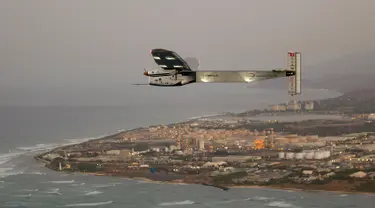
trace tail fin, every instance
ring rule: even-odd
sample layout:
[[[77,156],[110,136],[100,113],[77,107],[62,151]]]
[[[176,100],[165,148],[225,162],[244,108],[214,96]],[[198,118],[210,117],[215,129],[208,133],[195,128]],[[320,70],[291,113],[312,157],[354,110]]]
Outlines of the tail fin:
[[[288,91],[289,95],[293,96],[296,95],[301,94],[301,53],[299,52],[288,52],[288,70],[290,70],[295,71],[295,75],[289,77],[289,87]]]

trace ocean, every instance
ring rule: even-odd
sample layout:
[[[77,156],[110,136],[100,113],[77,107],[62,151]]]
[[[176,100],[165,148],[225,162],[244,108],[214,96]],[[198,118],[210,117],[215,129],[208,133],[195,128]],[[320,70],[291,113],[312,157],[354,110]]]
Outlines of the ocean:
[[[183,121],[189,118],[226,112],[239,112],[256,108],[264,108],[266,104],[272,104],[282,102],[288,99],[283,91],[267,91],[256,89],[250,91],[239,91],[224,102],[209,98],[201,102],[197,101],[190,103],[173,103],[160,101],[156,104],[147,103],[139,104],[129,104],[119,107],[0,107],[0,207],[105,207],[198,207],[227,207],[231,206],[242,207],[299,207],[303,208],[316,207],[348,207],[372,207],[375,197],[371,195],[347,194],[320,192],[301,192],[254,188],[235,188],[226,192],[210,187],[195,185],[169,184],[158,184],[134,180],[111,177],[90,176],[77,173],[69,174],[54,172],[45,168],[33,159],[33,155],[60,145],[75,143],[114,133],[119,130],[128,129],[157,124],[164,124]],[[305,99],[312,99],[338,96],[335,92],[322,92],[318,90],[305,91]]]

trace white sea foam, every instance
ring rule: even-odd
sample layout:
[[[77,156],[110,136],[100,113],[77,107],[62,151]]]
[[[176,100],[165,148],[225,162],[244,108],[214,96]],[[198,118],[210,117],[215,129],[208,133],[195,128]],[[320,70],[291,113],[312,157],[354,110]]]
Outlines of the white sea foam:
[[[22,189],[18,191],[25,192],[36,192],[40,190],[38,189]]]
[[[272,199],[272,198],[257,196],[254,197],[250,199],[261,201],[265,201],[271,199]]]
[[[31,172],[31,174],[38,175],[46,175],[46,173],[38,172],[40,171],[34,171],[36,172]]]
[[[49,181],[49,183],[60,184],[74,183],[76,181],[72,180],[68,180],[70,181]]]
[[[193,201],[187,200],[183,200],[185,201],[168,202],[160,203],[159,206],[167,206],[182,205],[188,205],[196,203]]]
[[[0,168],[2,164],[4,164],[8,163],[11,159],[19,156],[25,153],[19,151],[17,152],[11,152],[0,155]]]
[[[72,184],[69,186],[82,186],[86,184],[84,183],[81,183],[77,184]]]
[[[56,143],[52,143],[50,144],[38,144],[31,146],[21,147],[17,147],[18,150],[21,150],[26,151],[30,153],[30,152],[34,152],[39,151],[51,149],[55,148],[59,146],[60,145]]]
[[[50,190],[46,192],[47,194],[62,195],[59,191],[59,188],[50,188],[52,189],[48,189]]]
[[[345,197],[349,195],[346,194],[341,194],[340,197]]]
[[[90,191],[92,192],[88,192],[84,195],[88,196],[93,195],[97,195],[102,193],[104,192],[96,191]]]
[[[102,188],[113,187],[116,185],[114,184],[98,184],[93,186],[96,188]]]
[[[105,134],[107,135],[102,135],[98,137],[92,137],[72,139],[68,139],[62,140],[64,142],[58,143],[49,143],[47,144],[41,143],[34,145],[28,146],[24,146],[16,147],[16,150],[12,150],[7,153],[0,153],[0,178],[12,175],[16,175],[21,174],[26,170],[24,164],[22,166],[18,167],[15,166],[11,164],[12,161],[17,158],[23,155],[31,154],[31,153],[35,154],[39,152],[50,150],[56,148],[60,146],[71,145],[91,140],[100,138],[111,135],[112,134]],[[35,173],[32,174],[39,174],[46,175],[44,174],[35,172]],[[19,169],[21,170],[16,170]]]
[[[91,206],[95,206],[106,205],[111,204],[114,202],[112,201],[107,201],[105,202],[88,203],[84,203],[70,204],[64,206],[66,207],[78,207]]]
[[[273,202],[269,202],[268,204],[265,204],[270,207],[279,207],[284,208],[295,207],[294,205],[287,203],[283,201],[271,201]]]
[[[15,195],[15,197],[21,197],[22,198],[31,197],[31,194],[26,194],[28,195]]]

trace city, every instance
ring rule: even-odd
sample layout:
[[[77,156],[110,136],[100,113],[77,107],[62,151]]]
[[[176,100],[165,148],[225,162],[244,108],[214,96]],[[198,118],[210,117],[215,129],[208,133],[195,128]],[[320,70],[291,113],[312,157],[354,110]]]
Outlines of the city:
[[[43,161],[51,169],[70,172],[75,171],[98,175],[106,175],[136,178],[146,178],[150,180],[180,183],[192,183],[217,186],[262,186],[311,190],[374,192],[375,176],[375,128],[374,109],[364,107],[375,100],[375,93],[365,92],[369,95],[364,99],[347,99],[350,93],[334,99],[318,101],[290,102],[284,105],[274,105],[262,110],[256,110],[238,114],[229,114],[195,119],[176,124],[152,126],[118,133],[104,138],[70,146],[61,147],[36,157],[36,159]],[[354,93],[358,97],[364,93]],[[344,100],[351,100],[347,104]],[[341,104],[337,108],[337,101]]]

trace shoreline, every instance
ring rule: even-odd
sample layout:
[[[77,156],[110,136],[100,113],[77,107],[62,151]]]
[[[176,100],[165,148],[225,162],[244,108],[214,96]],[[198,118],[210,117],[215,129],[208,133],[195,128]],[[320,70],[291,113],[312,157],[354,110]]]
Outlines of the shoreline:
[[[217,184],[219,185],[223,185],[229,188],[245,188],[256,189],[254,188],[279,190],[292,191],[315,192],[327,192],[343,194],[368,194],[375,195],[373,192],[351,191],[329,190],[315,188],[308,185],[303,185],[306,186],[301,188],[297,187],[292,187],[298,185],[289,184],[285,184],[285,186],[291,186],[289,187],[284,187],[284,184],[274,185],[251,185]],[[203,183],[198,181],[186,181],[183,179],[177,179],[165,181],[158,180],[154,180],[147,177],[135,177],[123,175],[120,176],[97,172],[78,172],[76,173],[83,174],[94,176],[99,176],[116,177],[126,179],[144,181],[149,183],[160,184],[172,184],[195,185],[203,185]],[[121,134],[133,131],[140,130],[148,128],[147,126],[143,127],[139,127],[115,132],[115,133],[103,136],[83,142],[79,143],[64,145],[54,148],[46,152],[36,155],[34,158],[39,161],[45,163],[47,168],[48,168],[49,161],[43,159],[42,157],[47,154],[65,148],[79,144],[86,144],[95,141],[106,140]],[[227,114],[231,114],[235,116],[243,113],[250,112],[255,112],[259,110],[255,108],[239,113],[219,113],[212,115],[201,116],[188,118],[184,120],[177,122],[166,124],[164,125],[172,125],[181,124],[204,118],[213,118],[218,116]],[[345,93],[336,97],[326,98],[313,100],[316,101],[320,101],[325,100],[334,99],[341,96],[345,94]],[[155,124],[158,125],[163,125],[161,124]]]
[[[285,187],[275,186],[269,185],[271,186],[253,185],[237,185],[223,184],[219,184],[231,189],[267,189],[283,191],[294,192],[325,192],[338,194],[342,195],[343,194],[364,194],[368,195],[375,196],[374,192],[352,191],[327,190],[321,189],[305,188],[307,189],[292,187]],[[203,184],[197,183],[187,182],[182,180],[162,181],[153,180],[146,177],[137,177],[115,176],[111,176],[106,174],[96,173],[88,173],[80,172],[78,173],[93,176],[97,176],[116,177],[122,179],[141,181],[154,184],[160,184],[177,185],[175,184],[182,185],[201,185]],[[217,187],[213,187],[211,188],[215,188]]]
[[[352,191],[340,191],[332,190],[314,189],[306,189],[296,188],[288,187],[290,188],[285,187],[271,186],[247,185],[236,185],[232,186],[227,186],[230,188],[256,188],[265,189],[282,190],[287,191],[306,192],[325,192],[341,194],[364,194],[371,195],[375,196],[375,193],[371,192]]]

